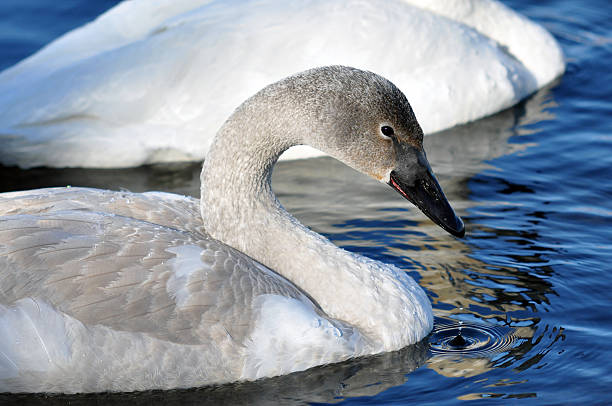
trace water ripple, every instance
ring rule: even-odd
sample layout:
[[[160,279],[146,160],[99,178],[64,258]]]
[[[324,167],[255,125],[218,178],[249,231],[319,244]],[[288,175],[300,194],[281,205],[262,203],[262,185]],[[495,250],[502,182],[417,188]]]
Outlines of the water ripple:
[[[491,357],[497,354],[509,351],[517,345],[522,339],[516,335],[516,330],[512,328],[496,325],[480,324],[469,322],[456,321],[448,319],[436,318],[433,331],[429,337],[430,350],[433,355],[457,355],[477,357]]]

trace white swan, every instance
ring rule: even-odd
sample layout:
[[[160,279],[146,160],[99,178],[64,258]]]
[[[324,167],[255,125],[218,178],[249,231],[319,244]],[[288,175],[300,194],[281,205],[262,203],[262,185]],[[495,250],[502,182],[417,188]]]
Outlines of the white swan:
[[[431,171],[422,147],[423,134],[405,97],[391,82],[372,73],[339,66],[310,70],[268,86],[240,106],[220,129],[203,166],[201,200],[163,193],[133,193],[74,188],[57,188],[0,194],[0,391],[60,391],[65,392],[120,391],[197,386],[278,375],[361,355],[396,350],[420,340],[432,329],[432,310],[426,295],[408,275],[394,267],[347,252],[305,227],[283,209],[271,190],[271,170],[283,150],[306,142],[366,174],[388,184],[415,203],[425,214],[452,234],[463,236],[463,224],[450,207]]]
[[[514,104],[564,72],[564,61],[558,44],[545,29],[492,0],[243,0],[134,0],[121,3],[92,22],[61,37],[32,56],[0,74],[0,162],[6,165],[69,167],[126,167],[161,161],[203,160],[216,131],[235,106],[264,86],[290,74],[316,66],[340,64],[375,71],[396,83],[414,102],[414,107],[426,134],[486,116]],[[293,151],[293,157],[305,157],[315,152],[303,151]]]

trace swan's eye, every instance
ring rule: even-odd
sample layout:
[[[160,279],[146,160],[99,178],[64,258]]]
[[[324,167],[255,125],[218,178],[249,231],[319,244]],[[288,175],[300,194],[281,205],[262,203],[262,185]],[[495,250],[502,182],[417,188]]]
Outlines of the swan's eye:
[[[392,127],[388,126],[382,126],[381,129],[380,128],[382,134],[387,137],[391,137],[394,135],[394,131]]]

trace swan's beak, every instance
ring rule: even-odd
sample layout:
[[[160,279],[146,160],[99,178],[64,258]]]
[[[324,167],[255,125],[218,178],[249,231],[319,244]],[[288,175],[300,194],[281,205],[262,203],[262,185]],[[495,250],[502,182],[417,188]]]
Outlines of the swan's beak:
[[[424,152],[410,145],[394,141],[397,160],[395,169],[391,171],[388,183],[403,196],[414,204],[433,221],[454,236],[463,237],[465,233],[463,221],[455,214],[432,171]]]

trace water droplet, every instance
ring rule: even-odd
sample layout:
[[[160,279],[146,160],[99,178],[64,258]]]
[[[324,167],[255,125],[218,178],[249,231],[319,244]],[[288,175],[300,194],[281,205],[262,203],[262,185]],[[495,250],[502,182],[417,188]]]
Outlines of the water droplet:
[[[438,318],[436,318],[433,331],[429,339],[431,353],[438,355],[451,355],[453,354],[471,356],[488,356],[510,350],[520,338],[515,335],[515,330],[511,328],[503,326],[482,324]]]

